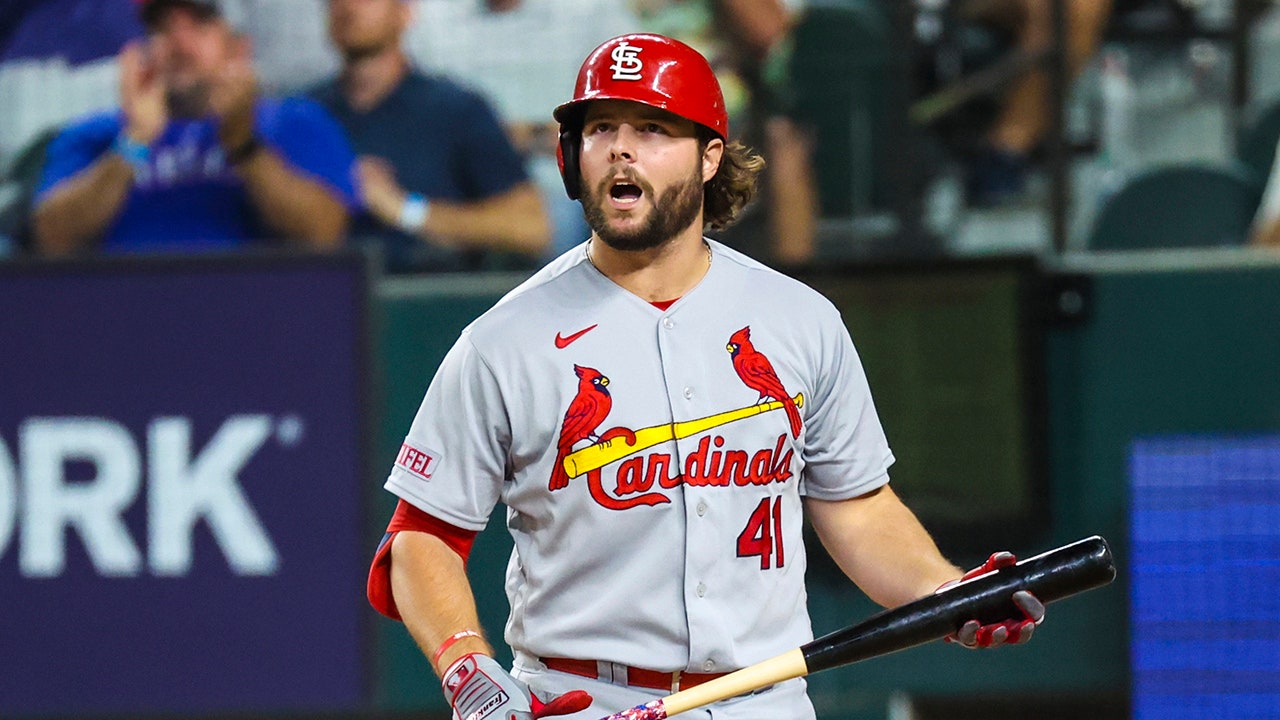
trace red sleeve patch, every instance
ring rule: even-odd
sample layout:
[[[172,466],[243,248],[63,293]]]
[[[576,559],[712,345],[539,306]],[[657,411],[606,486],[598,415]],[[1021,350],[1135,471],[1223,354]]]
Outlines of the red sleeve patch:
[[[367,595],[372,606],[385,616],[397,620],[401,620],[392,595],[390,578],[391,556],[391,543],[396,533],[404,530],[428,533],[439,538],[466,562],[469,557],[477,532],[459,528],[432,516],[402,499],[398,504],[373,559],[367,583]]]

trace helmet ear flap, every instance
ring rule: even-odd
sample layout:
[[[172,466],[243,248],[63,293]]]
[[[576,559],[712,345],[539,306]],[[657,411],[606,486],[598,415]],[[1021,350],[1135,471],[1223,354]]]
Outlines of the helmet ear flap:
[[[569,198],[577,201],[581,195],[581,173],[580,162],[581,134],[580,130],[566,128],[562,125],[559,137],[559,142],[557,148],[557,160],[566,192]]]

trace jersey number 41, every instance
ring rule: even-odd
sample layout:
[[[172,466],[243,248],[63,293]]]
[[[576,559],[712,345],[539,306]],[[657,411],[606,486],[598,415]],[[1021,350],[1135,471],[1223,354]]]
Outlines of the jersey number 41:
[[[759,557],[761,570],[767,570],[775,566],[780,568],[784,566],[785,561],[782,526],[782,496],[762,499],[750,516],[744,529],[737,539],[737,556],[742,557]],[[770,563],[776,559],[776,565]]]

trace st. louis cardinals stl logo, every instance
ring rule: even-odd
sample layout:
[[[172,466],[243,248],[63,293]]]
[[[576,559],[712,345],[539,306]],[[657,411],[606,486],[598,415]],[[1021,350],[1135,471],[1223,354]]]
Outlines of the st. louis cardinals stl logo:
[[[610,68],[613,72],[613,80],[620,80],[637,81],[642,79],[641,72],[643,64],[638,55],[644,48],[629,45],[626,41],[622,41],[612,51],[610,57],[614,61]]]
[[[760,394],[755,404],[688,421],[673,422],[639,429],[616,427],[603,432],[599,430],[612,409],[612,397],[607,388],[610,380],[597,369],[573,365],[578,379],[577,391],[565,413],[557,445],[557,455],[548,486],[551,492],[567,487],[570,480],[586,474],[591,497],[606,509],[623,510],[643,505],[650,506],[671,502],[664,492],[684,484],[698,486],[763,485],[786,482],[791,476],[793,450],[788,446],[786,434],[779,435],[773,446],[754,451],[724,447],[727,438],[709,432],[740,420],[781,409],[786,413],[792,437],[799,437],[804,394],[789,395],[768,359],[751,344],[749,326],[732,334],[727,347],[736,374],[746,386]],[[677,467],[670,453],[643,452],[666,442],[704,434],[696,450],[684,458],[683,467]],[[613,489],[606,489],[602,476],[604,467],[618,463]],[[575,451],[573,448],[584,440],[593,442]]]

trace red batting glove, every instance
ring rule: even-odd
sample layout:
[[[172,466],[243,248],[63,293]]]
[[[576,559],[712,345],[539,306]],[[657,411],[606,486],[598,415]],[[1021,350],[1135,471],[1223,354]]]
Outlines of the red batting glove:
[[[1044,621],[1045,607],[1031,592],[1023,590],[1013,593],[1012,600],[1023,616],[985,625],[976,619],[968,621],[955,633],[946,637],[946,642],[960,644],[968,648],[985,648],[1008,644],[1021,644],[1030,640],[1037,625]],[[1016,557],[1010,552],[998,552],[992,554],[982,565],[967,572],[960,579],[943,584],[936,592],[942,592],[957,584],[1016,563]]]
[[[531,693],[531,709],[534,720],[538,720],[546,717],[572,714],[586,709],[590,706],[593,700],[592,696],[583,690],[577,689],[549,699],[549,702],[544,703],[535,695]]]

